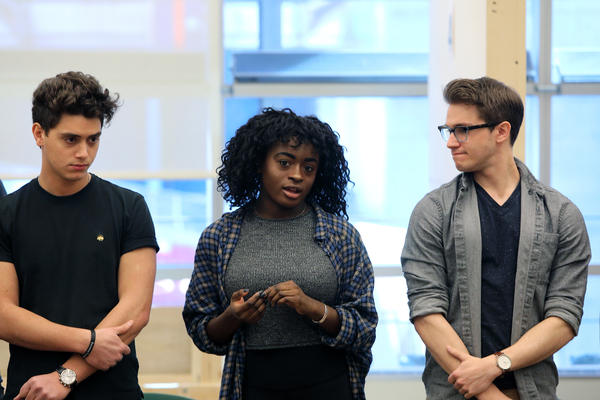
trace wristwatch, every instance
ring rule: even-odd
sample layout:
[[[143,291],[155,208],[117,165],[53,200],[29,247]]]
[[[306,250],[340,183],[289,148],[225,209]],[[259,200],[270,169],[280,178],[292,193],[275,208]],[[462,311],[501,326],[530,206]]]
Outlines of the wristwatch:
[[[72,389],[77,385],[77,377],[75,371],[62,367],[64,366],[60,366],[55,370],[58,372],[59,376],[59,381],[63,386],[68,387]]]
[[[497,358],[497,366],[502,370],[502,374],[501,377],[503,377],[505,373],[509,372],[511,369],[512,364],[511,360],[507,355],[500,351],[501,352],[496,352],[495,355]]]

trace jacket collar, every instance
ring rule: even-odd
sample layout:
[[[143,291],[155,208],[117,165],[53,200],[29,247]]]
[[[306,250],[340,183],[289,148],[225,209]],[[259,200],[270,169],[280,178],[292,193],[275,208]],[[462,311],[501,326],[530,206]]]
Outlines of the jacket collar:
[[[544,186],[538,181],[527,167],[522,161],[515,157],[514,160],[517,167],[519,171],[522,183],[531,195],[533,191],[544,197],[546,190]],[[474,184],[474,180],[473,175],[470,171],[466,173],[462,173],[459,177],[459,184],[460,190],[467,190]]]

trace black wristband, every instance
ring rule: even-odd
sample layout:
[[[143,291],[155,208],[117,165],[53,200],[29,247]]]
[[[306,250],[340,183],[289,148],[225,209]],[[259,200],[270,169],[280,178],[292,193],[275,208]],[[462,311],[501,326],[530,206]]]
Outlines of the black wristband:
[[[88,357],[92,350],[94,346],[96,337],[96,333],[95,330],[91,330],[91,340],[89,345],[86,351],[82,355],[82,356],[84,359]]]

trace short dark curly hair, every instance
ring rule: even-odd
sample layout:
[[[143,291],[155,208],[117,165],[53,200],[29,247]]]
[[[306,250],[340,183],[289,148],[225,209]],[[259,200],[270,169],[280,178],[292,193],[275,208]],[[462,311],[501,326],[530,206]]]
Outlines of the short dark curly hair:
[[[300,143],[311,143],[319,155],[319,164],[314,183],[305,200],[321,207],[327,212],[347,218],[347,204],[345,198],[350,181],[348,163],[344,156],[344,148],[339,143],[339,136],[331,127],[314,116],[298,116],[288,108],[283,109],[265,108],[261,113],[250,118],[247,123],[239,128],[232,139],[228,141],[221,157],[222,165],[217,169],[218,177],[218,191],[223,193],[223,197],[233,207],[242,207],[255,202],[258,197],[260,189],[260,176],[258,169],[263,163],[270,148],[277,142],[287,143],[293,138]]]
[[[32,118],[34,123],[39,123],[47,136],[51,129],[57,126],[63,114],[74,115],[81,115],[87,118],[99,118],[101,126],[108,125],[120,104],[118,104],[119,96],[116,92],[112,97],[109,90],[103,88],[95,77],[79,72],[70,71],[42,81],[33,94]]]

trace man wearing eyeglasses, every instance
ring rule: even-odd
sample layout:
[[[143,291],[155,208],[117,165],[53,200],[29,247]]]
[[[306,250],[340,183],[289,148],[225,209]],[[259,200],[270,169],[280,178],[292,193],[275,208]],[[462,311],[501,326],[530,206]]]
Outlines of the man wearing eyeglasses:
[[[477,79],[456,79],[444,88],[444,99],[449,104],[445,125],[438,127],[460,174],[455,179],[426,195],[415,208],[411,217],[402,256],[402,265],[408,288],[410,318],[427,348],[423,379],[429,400],[470,398],[485,399],[556,399],[557,371],[551,356],[576,336],[582,318],[588,266],[591,256],[589,240],[583,218],[577,207],[557,191],[539,182],[521,161],[513,157],[513,147],[523,119],[523,103],[517,92],[497,80],[485,77]]]

